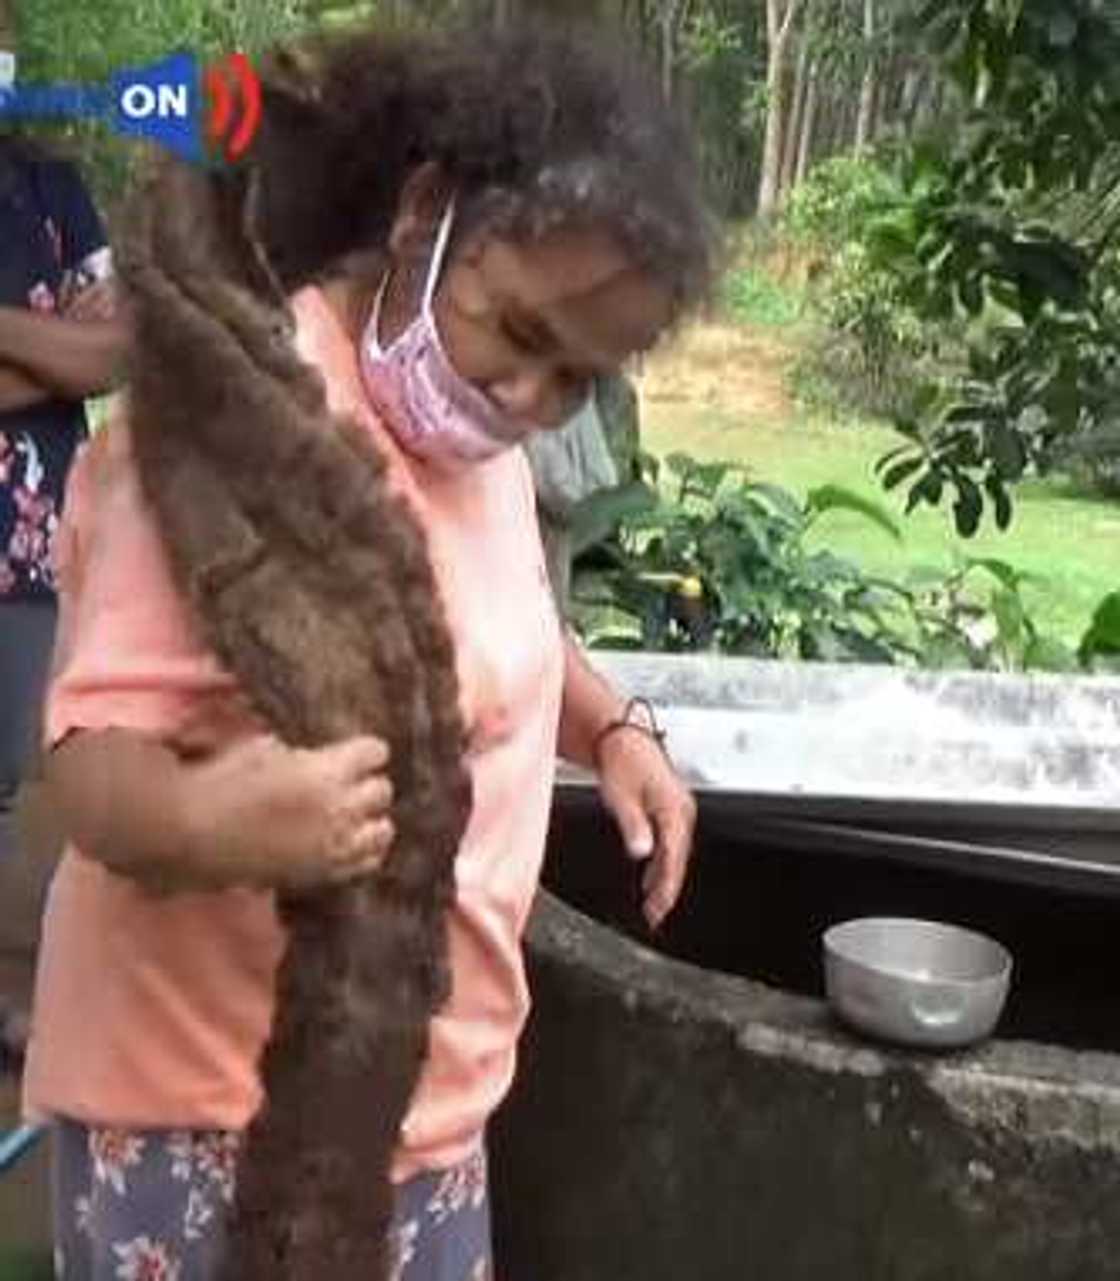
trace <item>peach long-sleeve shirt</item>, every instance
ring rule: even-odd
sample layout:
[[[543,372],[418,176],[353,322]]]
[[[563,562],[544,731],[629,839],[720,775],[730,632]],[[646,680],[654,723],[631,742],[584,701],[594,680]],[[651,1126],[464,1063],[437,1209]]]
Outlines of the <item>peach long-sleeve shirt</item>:
[[[394,1177],[452,1165],[467,1153],[513,1078],[516,1042],[529,1005],[519,943],[537,883],[549,812],[563,669],[562,641],[543,562],[528,467],[519,450],[455,474],[437,474],[400,452],[364,398],[352,345],[321,292],[307,288],[295,300],[300,350],[324,374],[333,408],[359,415],[390,460],[390,480],[409,499],[424,528],[456,648],[475,805],[456,864],[457,898],[449,921],[453,995],[433,1024],[429,1059],[404,1129]],[[271,1020],[274,974],[284,943],[270,894],[244,890],[155,898],[70,848],[55,873],[46,913],[24,1090],[29,1115],[64,1115],[87,1123],[126,1127],[243,1128],[261,1100],[255,1065]],[[141,497],[123,416],[95,439],[74,468],[57,552],[62,610],[55,673],[45,711],[48,743],[75,728],[119,727],[162,736],[200,721],[232,737],[254,729],[231,677],[205,648],[173,584],[152,515]]]

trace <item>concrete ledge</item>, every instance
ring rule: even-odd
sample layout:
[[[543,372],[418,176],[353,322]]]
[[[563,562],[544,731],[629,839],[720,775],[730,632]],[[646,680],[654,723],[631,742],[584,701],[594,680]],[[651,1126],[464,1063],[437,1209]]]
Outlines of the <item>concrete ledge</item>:
[[[531,927],[529,948],[536,1009],[525,1038],[518,1084],[493,1133],[498,1251],[504,1275],[544,1281],[724,1281],[732,1276],[787,1281],[1102,1281],[1120,1275],[1120,1059],[1034,1045],[995,1042],[978,1052],[943,1059],[884,1052],[859,1044],[834,1026],[822,1003],[662,958],[544,894]]]
[[[1106,816],[1114,833],[1116,800],[1120,783],[1120,680],[917,671],[893,667],[759,661],[708,655],[661,655],[596,651],[592,660],[622,688],[649,698],[662,708],[675,760],[695,786],[708,791],[796,798],[802,806],[813,797],[937,803],[950,808],[998,805],[1051,815],[1086,813]]]

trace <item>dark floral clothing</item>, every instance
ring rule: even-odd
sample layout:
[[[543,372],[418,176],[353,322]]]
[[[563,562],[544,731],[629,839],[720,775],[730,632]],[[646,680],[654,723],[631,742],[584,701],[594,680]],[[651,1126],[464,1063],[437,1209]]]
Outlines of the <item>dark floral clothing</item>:
[[[8,138],[0,137],[0,306],[56,311],[64,286],[108,270],[105,232],[79,177],[70,165],[32,152]],[[87,429],[82,403],[55,399],[0,413],[0,601],[53,599],[54,589],[50,555],[67,475],[75,452]]]
[[[91,1128],[63,1119],[54,1128],[55,1273],[58,1281],[214,1281],[220,1275],[226,1218],[234,1202],[238,1135],[221,1131],[134,1131]],[[486,1160],[482,1147],[454,1169],[420,1176],[398,1187],[390,1241],[390,1281],[492,1281]]]

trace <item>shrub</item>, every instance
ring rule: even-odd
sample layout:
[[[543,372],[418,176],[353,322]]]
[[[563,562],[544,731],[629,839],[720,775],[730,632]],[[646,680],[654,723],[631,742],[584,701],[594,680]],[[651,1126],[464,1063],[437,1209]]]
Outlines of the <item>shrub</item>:
[[[745,656],[1011,670],[1074,669],[1077,657],[1041,632],[1030,616],[1021,590],[1028,579],[1001,560],[966,560],[950,572],[917,573],[902,582],[869,573],[850,560],[810,546],[809,535],[831,510],[854,511],[895,539],[902,537],[892,518],[875,503],[836,485],[819,486],[803,501],[782,488],[754,481],[741,468],[721,463],[702,464],[678,453],[661,464],[647,457],[644,483],[592,498],[578,515],[577,544],[591,546],[577,562],[573,596],[576,627],[590,646],[667,651],[711,651]]]

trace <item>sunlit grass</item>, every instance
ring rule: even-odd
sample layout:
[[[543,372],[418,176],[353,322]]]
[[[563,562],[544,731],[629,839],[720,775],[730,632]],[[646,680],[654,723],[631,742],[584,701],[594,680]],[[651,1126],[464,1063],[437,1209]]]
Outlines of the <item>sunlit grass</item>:
[[[776,333],[770,325],[710,324],[691,330],[650,362],[643,385],[643,437],[647,448],[662,455],[679,449],[703,459],[729,459],[745,463],[758,477],[801,493],[831,481],[878,499],[900,514],[905,540],[900,547],[858,516],[835,512],[823,520],[815,537],[870,569],[900,577],[913,567],[950,567],[960,557],[996,557],[1038,577],[1039,583],[1025,591],[1037,623],[1070,643],[1079,640],[1098,601],[1109,591],[1120,589],[1120,504],[1081,496],[1061,480],[1025,482],[1015,493],[1016,509],[1011,529],[1001,534],[988,519],[976,537],[965,541],[955,534],[949,506],[902,515],[905,493],[884,494],[873,473],[874,461],[901,440],[887,425],[857,420],[841,421],[801,410],[788,395],[787,373],[796,354],[796,330]]]

